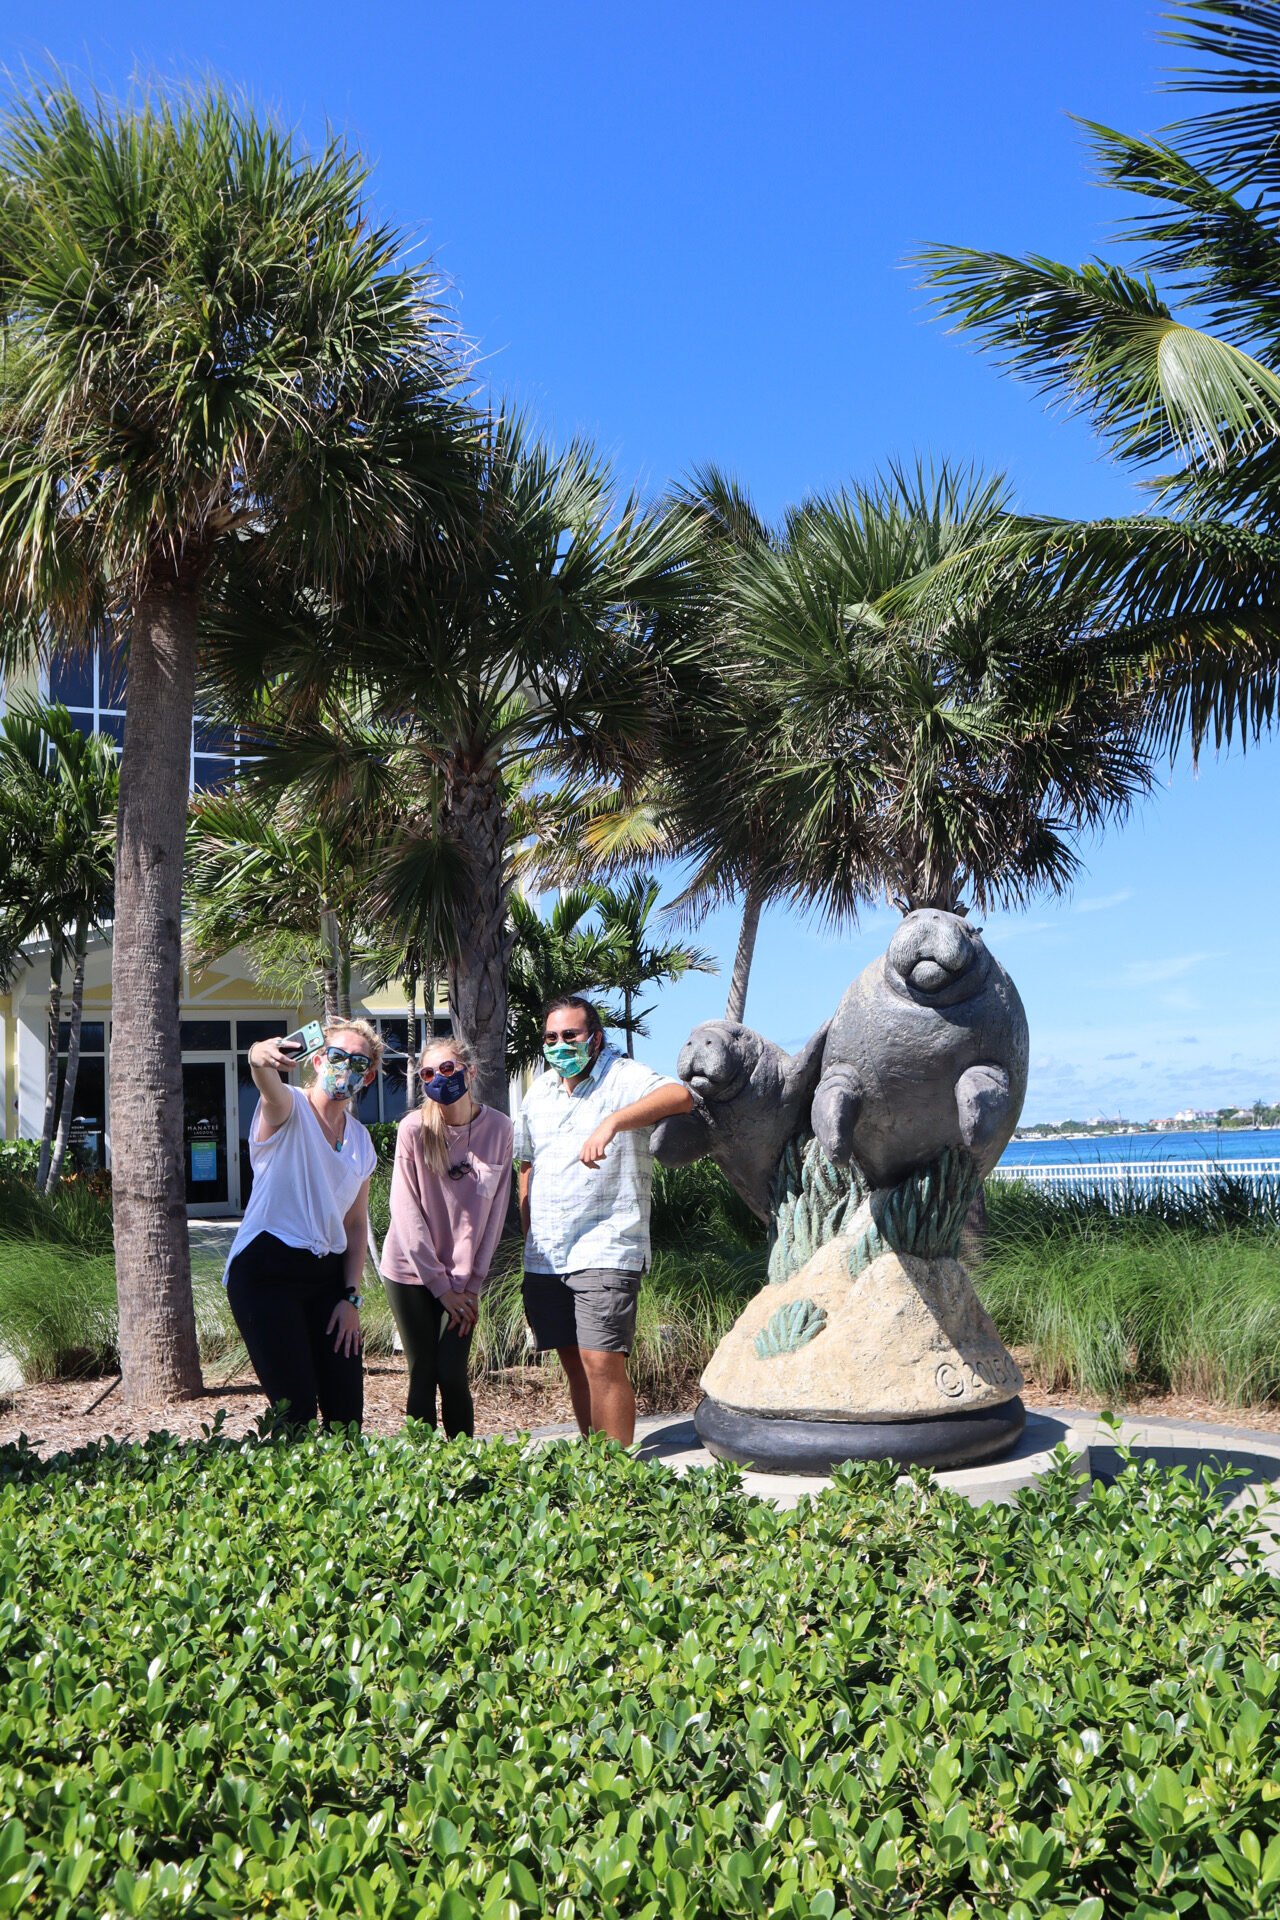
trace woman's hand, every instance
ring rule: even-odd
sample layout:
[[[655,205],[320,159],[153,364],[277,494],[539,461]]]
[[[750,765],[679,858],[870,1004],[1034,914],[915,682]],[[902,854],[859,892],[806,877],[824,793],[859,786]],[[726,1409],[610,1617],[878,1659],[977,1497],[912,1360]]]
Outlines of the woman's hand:
[[[454,1288],[439,1296],[441,1304],[449,1314],[451,1325],[464,1336],[472,1330],[478,1316],[478,1297],[464,1289]]]
[[[251,1069],[273,1068],[284,1074],[296,1071],[305,1056],[301,1053],[283,1049],[277,1039],[269,1038],[254,1043],[248,1051],[248,1063]]]
[[[350,1302],[344,1299],[335,1306],[325,1333],[336,1332],[333,1351],[350,1356],[360,1353],[362,1341],[359,1310]]]

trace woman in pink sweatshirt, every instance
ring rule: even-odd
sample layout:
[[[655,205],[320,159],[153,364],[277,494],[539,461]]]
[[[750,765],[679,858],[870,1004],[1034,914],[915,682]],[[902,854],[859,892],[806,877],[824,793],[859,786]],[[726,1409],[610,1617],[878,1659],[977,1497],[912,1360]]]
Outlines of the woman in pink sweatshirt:
[[[398,1126],[390,1205],[390,1224],[380,1267],[409,1368],[407,1415],[435,1425],[437,1388],[446,1435],[474,1434],[474,1413],[468,1382],[469,1347],[490,1263],[504,1221],[511,1190],[513,1127],[507,1116],[474,1102],[469,1089],[475,1072],[474,1057],[463,1042],[434,1040],[424,1048],[418,1065],[425,1097],[422,1109],[408,1113]]]

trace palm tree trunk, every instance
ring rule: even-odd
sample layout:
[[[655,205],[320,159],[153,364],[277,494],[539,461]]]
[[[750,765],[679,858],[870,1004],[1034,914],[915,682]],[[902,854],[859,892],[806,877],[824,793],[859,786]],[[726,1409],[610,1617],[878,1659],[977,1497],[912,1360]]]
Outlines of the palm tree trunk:
[[[624,1018],[626,1030],[627,1051],[628,1057],[634,1057],[634,1039],[632,1027],[632,1013],[633,993],[631,987],[627,985],[624,989]]]
[[[350,943],[345,930],[340,924],[337,992],[338,1018],[348,1020],[352,1017],[350,988],[351,984],[352,960]]]
[[[748,881],[738,944],[730,985],[725,1017],[728,1022],[741,1024],[744,1019],[749,979],[764,896],[754,872]]]
[[[415,1096],[418,1083],[416,1067],[418,1055],[417,1040],[417,976],[411,973],[406,981],[408,1003],[407,1052],[405,1078],[406,1110],[411,1110],[416,1104]]]
[[[323,1006],[323,1024],[327,1027],[339,1019],[339,997],[340,942],[337,914],[331,910],[321,912],[321,932],[325,956],[322,974]]]
[[[62,962],[62,948],[56,937],[51,943],[50,966],[50,984],[46,1041],[45,1085],[45,1103],[37,1168],[37,1185],[43,1191],[48,1177],[56,1111],[58,1047],[60,1031]],[[56,934],[61,930],[51,929]]]
[[[151,587],[135,603],[131,625],[125,727],[118,808],[110,1063],[113,1202],[121,1368],[126,1401],[153,1406],[199,1394],[203,1387],[192,1296],[183,1171],[183,1090],[179,1027],[182,879],[197,648],[197,598],[190,589]]]
[[[61,1176],[67,1150],[78,1076],[88,936],[88,923],[83,917],[77,922],[74,939],[74,959],[68,1056],[63,1083],[60,1116],[45,1191],[50,1194],[55,1191]]]
[[[506,822],[496,769],[489,767],[469,771],[453,768],[442,812],[442,826],[467,857],[473,884],[456,913],[457,948],[449,967],[450,1010],[455,1036],[472,1046],[477,1062],[475,1096],[480,1102],[506,1114],[510,1102],[506,1062],[508,936],[504,866]]]

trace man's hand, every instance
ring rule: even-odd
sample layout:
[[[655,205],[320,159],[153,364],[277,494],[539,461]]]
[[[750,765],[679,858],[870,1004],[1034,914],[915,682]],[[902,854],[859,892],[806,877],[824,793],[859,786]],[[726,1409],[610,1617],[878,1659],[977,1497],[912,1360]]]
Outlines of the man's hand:
[[[593,1169],[599,1166],[609,1146],[618,1133],[617,1115],[610,1115],[596,1128],[584,1143],[580,1151],[580,1161],[584,1166]]]
[[[468,1291],[454,1288],[437,1297],[449,1315],[451,1324],[463,1337],[473,1329],[478,1315],[478,1297]]]
[[[325,1333],[336,1332],[333,1350],[350,1356],[359,1353],[362,1345],[359,1310],[345,1299],[336,1304]]]

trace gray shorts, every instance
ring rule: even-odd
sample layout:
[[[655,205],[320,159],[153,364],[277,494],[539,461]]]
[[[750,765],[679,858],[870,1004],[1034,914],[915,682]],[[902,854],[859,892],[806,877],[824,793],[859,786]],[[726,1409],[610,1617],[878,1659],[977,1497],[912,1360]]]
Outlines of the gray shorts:
[[[638,1297],[643,1275],[639,1272],[609,1269],[588,1269],[566,1274],[525,1273],[523,1285],[523,1297],[526,1316],[539,1351],[574,1346],[593,1351],[629,1354],[634,1341]]]

